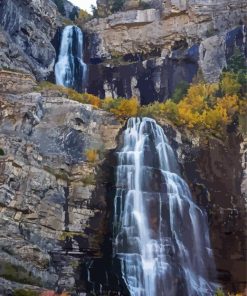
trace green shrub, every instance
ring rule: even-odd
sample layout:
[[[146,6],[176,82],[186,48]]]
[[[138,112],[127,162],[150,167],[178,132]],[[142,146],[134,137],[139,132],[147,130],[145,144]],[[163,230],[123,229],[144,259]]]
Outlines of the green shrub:
[[[225,296],[225,295],[221,288],[218,288],[215,293],[215,296]]]
[[[178,103],[186,94],[189,87],[189,83],[185,81],[180,81],[175,89],[173,94],[172,97],[172,101],[175,101],[173,102]]]
[[[26,270],[21,266],[17,266],[8,262],[2,261],[0,261],[0,277],[2,277],[8,280],[24,284],[28,284],[32,285],[41,286],[41,279],[39,278],[34,277],[31,273]]]
[[[1,147],[0,149],[0,156],[4,156],[5,154],[3,149]]]

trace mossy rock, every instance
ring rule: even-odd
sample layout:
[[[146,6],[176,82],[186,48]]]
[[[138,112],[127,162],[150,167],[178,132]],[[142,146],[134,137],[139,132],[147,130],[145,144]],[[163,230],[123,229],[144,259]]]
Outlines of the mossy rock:
[[[29,272],[24,268],[22,266],[18,266],[5,261],[0,261],[0,277],[2,277],[6,279],[11,281],[20,283],[24,284],[28,284],[38,286],[42,286],[41,278],[34,277],[31,272]]]
[[[18,289],[13,292],[13,296],[37,296],[40,294],[36,291],[29,290],[23,289]]]

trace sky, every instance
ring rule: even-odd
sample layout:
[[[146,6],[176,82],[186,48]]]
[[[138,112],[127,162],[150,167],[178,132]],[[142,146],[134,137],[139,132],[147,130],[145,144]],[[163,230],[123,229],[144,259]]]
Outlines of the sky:
[[[83,9],[89,11],[87,12],[91,12],[91,7],[92,3],[94,5],[96,5],[96,0],[69,0],[70,2],[79,7]]]

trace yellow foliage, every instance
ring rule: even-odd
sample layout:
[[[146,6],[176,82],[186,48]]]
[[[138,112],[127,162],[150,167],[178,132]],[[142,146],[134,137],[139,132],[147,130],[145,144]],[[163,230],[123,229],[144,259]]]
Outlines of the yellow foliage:
[[[204,98],[205,99],[209,98],[209,97],[214,95],[215,93],[219,88],[219,87],[218,83],[207,84],[203,83],[200,83],[196,84],[192,84],[188,90],[187,96],[193,98],[197,96],[200,96]]]
[[[154,102],[154,103],[143,106],[142,105],[139,111],[139,115],[141,116],[148,117],[156,117],[163,116],[164,110],[163,112],[164,107],[164,103]]]
[[[108,97],[106,98],[102,101],[102,107],[104,110],[109,111],[117,105],[117,99],[113,99],[113,98]]]
[[[186,125],[190,128],[200,125],[202,120],[201,115],[207,107],[206,103],[203,97],[204,96],[194,94],[194,96],[189,96],[189,92],[188,91],[188,95],[182,100],[178,103],[178,110],[179,120],[181,123]]]
[[[102,102],[100,98],[96,96],[91,94],[85,93],[86,94],[82,94],[83,98],[84,99],[86,103],[90,104],[97,108],[101,108],[102,106]]]
[[[87,161],[91,163],[95,163],[98,159],[99,158],[98,151],[94,149],[90,149],[86,150],[86,155]]]
[[[134,116],[137,116],[139,108],[139,103],[137,99],[136,98],[132,98],[130,99],[120,99],[118,105],[110,109],[110,111],[120,118],[126,118]]]
[[[239,103],[239,111],[241,115],[247,115],[247,100],[240,100]]]
[[[165,117],[169,119],[171,121],[175,123],[179,123],[179,116],[178,109],[178,105],[171,100],[169,99],[161,106],[161,110],[163,111]]]
[[[226,125],[228,122],[228,118],[226,109],[225,109],[220,106],[216,106],[216,108],[207,110],[203,112],[202,117],[202,121],[205,127],[205,128],[210,129],[216,130],[223,129]]]
[[[239,93],[239,92],[241,88],[241,84],[237,81],[237,77],[235,73],[229,72],[225,72],[227,73],[224,73],[221,79],[220,85],[221,87],[221,91],[226,95],[231,95]]]
[[[217,105],[215,106],[218,106],[226,110],[228,116],[230,117],[236,113],[238,110],[239,112],[239,99],[237,95],[227,95],[222,98],[218,98],[217,101]]]
[[[92,16],[85,11],[86,10],[81,9],[78,16],[75,21],[77,25],[82,26],[83,26],[84,23],[91,19]]]

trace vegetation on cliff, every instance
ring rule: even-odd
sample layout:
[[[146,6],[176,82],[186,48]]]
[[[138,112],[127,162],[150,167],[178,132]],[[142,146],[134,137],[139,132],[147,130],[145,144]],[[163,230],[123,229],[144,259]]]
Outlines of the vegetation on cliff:
[[[125,120],[130,117],[137,116],[145,116],[152,117],[158,120],[166,119],[178,127],[183,127],[201,132],[208,132],[216,136],[221,136],[230,128],[234,129],[238,124],[239,116],[247,114],[247,69],[243,55],[237,52],[230,60],[227,68],[221,75],[219,82],[213,83],[208,83],[201,81],[189,85],[183,82],[179,84],[171,99],[169,99],[164,102],[157,102],[141,107],[136,97],[128,98],[106,98],[103,100],[96,96],[88,93],[81,94],[71,89],[55,85],[48,82],[44,82],[39,85],[38,90],[51,90],[58,91],[65,95],[70,99],[81,103],[90,104],[96,108],[100,108],[112,113],[121,120]]]

